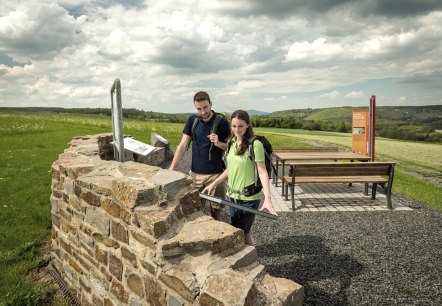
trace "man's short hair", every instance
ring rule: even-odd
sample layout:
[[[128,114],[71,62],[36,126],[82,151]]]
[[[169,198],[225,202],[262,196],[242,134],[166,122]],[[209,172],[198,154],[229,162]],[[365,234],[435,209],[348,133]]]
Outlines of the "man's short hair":
[[[209,101],[210,104],[211,102],[211,101],[208,93],[203,91],[200,91],[196,93],[194,97],[194,102],[198,102],[205,101],[205,100]]]

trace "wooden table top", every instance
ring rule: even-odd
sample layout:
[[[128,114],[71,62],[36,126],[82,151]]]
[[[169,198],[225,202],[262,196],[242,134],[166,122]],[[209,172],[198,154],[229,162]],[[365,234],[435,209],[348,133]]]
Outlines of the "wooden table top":
[[[367,156],[351,152],[286,152],[288,151],[282,152],[277,152],[279,151],[273,153],[276,158],[281,161],[285,161],[308,160],[352,160],[367,161],[371,159],[369,156]]]

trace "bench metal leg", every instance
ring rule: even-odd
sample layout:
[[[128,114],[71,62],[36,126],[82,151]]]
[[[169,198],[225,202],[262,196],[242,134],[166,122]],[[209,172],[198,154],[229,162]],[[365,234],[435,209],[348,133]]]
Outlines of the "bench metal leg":
[[[376,197],[377,185],[378,184],[374,183],[372,185],[372,197],[370,197],[374,200]]]
[[[280,163],[282,164],[281,167],[281,179],[282,190],[281,192],[283,196],[284,194],[284,182],[285,168],[284,170],[285,166],[285,162],[283,161]]]
[[[280,160],[276,159],[276,173],[274,183],[276,188],[277,187],[278,187],[279,170],[279,161]]]
[[[288,201],[288,184],[285,184],[286,188],[285,186],[285,200]]]
[[[367,197],[368,193],[368,185],[369,184],[365,183],[364,190],[364,195],[366,195]]]
[[[393,209],[393,205],[391,197],[391,184],[388,184],[386,191],[387,203],[387,205],[389,209]]]
[[[292,184],[290,187],[291,191],[291,195],[292,207],[293,211],[295,211],[295,200],[294,196],[295,190],[295,184]]]

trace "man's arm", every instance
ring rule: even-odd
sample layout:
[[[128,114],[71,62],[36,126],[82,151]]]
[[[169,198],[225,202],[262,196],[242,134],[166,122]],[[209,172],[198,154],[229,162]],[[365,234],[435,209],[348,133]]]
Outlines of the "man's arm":
[[[231,132],[230,130],[230,126],[227,120],[222,120],[224,121],[222,125],[221,124],[220,138],[219,136],[215,145],[224,151],[227,150],[228,145],[227,144],[230,137]]]
[[[227,142],[222,142],[220,141],[215,145],[224,151],[227,149]]]
[[[169,165],[169,170],[175,170],[175,169],[179,163],[180,159],[181,160],[184,153],[186,149],[191,137],[188,135],[183,133],[183,135],[180,144],[178,145],[174,155],[174,157],[170,166]]]

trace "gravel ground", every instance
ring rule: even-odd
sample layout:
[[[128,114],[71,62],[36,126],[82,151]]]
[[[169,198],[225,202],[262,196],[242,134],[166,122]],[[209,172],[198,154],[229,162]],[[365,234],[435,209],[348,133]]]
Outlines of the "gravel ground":
[[[411,211],[349,212],[309,212],[281,213],[277,221],[258,216],[252,229],[260,262],[264,265],[271,275],[290,279],[304,286],[305,290],[305,305],[442,305],[442,214],[429,209],[398,194],[394,194],[394,200],[415,208]]]
[[[413,211],[345,212],[301,212],[279,213],[279,218],[275,220],[257,216],[252,231],[260,261],[272,276],[290,279],[304,286],[305,292],[304,305],[442,305],[442,213],[434,211],[400,194],[393,194],[393,200],[413,208]],[[187,151],[177,170],[188,172],[191,151]],[[227,210],[223,210],[222,218],[224,222],[228,220]]]

